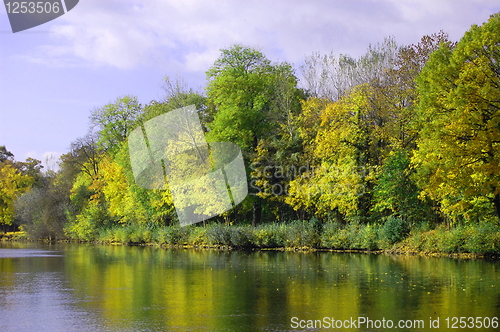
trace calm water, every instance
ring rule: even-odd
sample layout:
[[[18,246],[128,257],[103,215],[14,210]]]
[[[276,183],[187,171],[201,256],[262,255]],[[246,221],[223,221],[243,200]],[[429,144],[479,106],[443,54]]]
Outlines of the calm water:
[[[397,324],[400,319],[412,325],[415,320],[423,320],[423,328],[405,329],[426,331],[431,329],[429,319],[439,319],[440,331],[446,328],[446,317],[500,317],[500,263],[492,261],[446,259],[357,254],[262,252],[234,252],[175,250],[135,247],[78,245],[56,245],[50,246],[2,243],[0,247],[0,331],[268,331],[301,330],[314,320],[322,320],[315,330],[328,330],[324,319],[352,320],[361,317],[372,320],[373,327],[357,326],[347,329],[329,329],[351,331],[388,330],[376,327],[385,319]]]

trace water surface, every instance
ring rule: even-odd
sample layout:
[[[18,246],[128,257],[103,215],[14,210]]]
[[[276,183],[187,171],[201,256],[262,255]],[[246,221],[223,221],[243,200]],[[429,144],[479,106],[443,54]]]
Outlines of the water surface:
[[[270,251],[236,252],[205,250],[164,249],[137,247],[80,245],[52,245],[0,243],[0,331],[273,331],[298,330],[315,320],[352,320],[362,316],[373,321],[391,320],[396,324],[401,320],[412,322],[422,320],[425,328],[414,328],[406,330],[430,330],[430,320],[439,318],[440,330],[446,328],[446,317],[500,317],[500,265],[498,261],[411,257],[361,254],[274,252]],[[346,331],[386,330],[359,326]],[[327,330],[325,325],[316,325],[317,330]]]

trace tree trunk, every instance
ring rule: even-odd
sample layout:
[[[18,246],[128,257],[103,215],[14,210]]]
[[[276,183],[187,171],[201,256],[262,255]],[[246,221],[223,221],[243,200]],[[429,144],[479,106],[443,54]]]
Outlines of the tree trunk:
[[[498,220],[500,224],[500,194],[496,194],[493,199],[493,206],[494,204],[495,213],[498,219]]]
[[[255,201],[253,203],[253,213],[252,224],[254,227],[258,225],[260,223],[261,219],[261,215],[262,207],[261,202],[259,197],[256,197]]]

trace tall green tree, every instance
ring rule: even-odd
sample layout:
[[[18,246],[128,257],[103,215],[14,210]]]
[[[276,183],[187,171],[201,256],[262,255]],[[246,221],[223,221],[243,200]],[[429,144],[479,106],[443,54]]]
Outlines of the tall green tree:
[[[493,214],[500,219],[500,32],[500,14],[495,14],[482,26],[473,25],[454,48],[451,43],[442,43],[440,48],[432,54],[418,79],[419,104],[418,108],[422,129],[413,161],[418,168],[418,178],[424,194],[439,202],[443,213],[454,220],[471,219],[475,215],[481,219],[487,218],[488,214]]]
[[[291,67],[287,63],[277,64],[272,64],[260,51],[240,45],[235,45],[230,48],[221,50],[221,55],[207,72],[207,113],[210,121],[207,125],[209,130],[207,137],[209,141],[230,141],[242,148],[245,160],[247,165],[253,162],[257,155],[257,149],[260,141],[267,138],[279,139],[276,135],[280,130],[280,121],[290,119],[298,100],[295,92],[297,80]],[[260,222],[262,207],[262,200],[257,196],[252,196],[253,214],[252,219],[254,225]],[[260,190],[256,185],[250,185],[250,192],[255,195]],[[250,184],[254,183],[250,177]]]
[[[125,140],[130,132],[135,127],[137,119],[142,112],[142,107],[135,96],[131,96],[127,95],[116,99],[115,102],[108,104],[100,108],[94,109],[90,117],[92,125],[97,128],[97,131],[99,138],[98,142],[101,148],[112,151],[120,146],[118,145]]]
[[[260,52],[254,49],[235,44],[232,48],[222,50],[221,55],[207,73],[208,82],[207,91],[209,111],[213,119],[209,125],[210,131],[207,138],[212,141],[229,141],[235,143],[243,149],[247,158],[252,155],[257,145],[259,138],[263,137],[272,124],[267,121],[270,113],[271,97],[269,90],[271,83],[272,68],[269,60]]]

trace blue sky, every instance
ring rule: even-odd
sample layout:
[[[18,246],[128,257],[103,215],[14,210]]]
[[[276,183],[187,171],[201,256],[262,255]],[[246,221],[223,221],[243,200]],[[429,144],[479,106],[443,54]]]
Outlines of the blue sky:
[[[422,36],[444,30],[452,40],[458,40],[472,24],[482,24],[494,13],[500,11],[500,2],[496,0],[345,0],[313,1],[285,0],[264,1],[260,0],[197,0],[80,0],[79,4],[65,15],[45,24],[16,34],[12,34],[4,6],[0,6],[0,145],[6,145],[19,161],[31,156],[43,161],[51,154],[57,156],[68,151],[70,143],[88,131],[90,111],[127,94],[136,95],[143,104],[162,98],[161,82],[164,76],[181,77],[192,87],[202,89],[205,81],[205,72],[218,57],[220,49],[238,43],[258,48],[272,61],[288,61],[298,68],[305,57],[313,52],[358,55],[362,54],[370,44],[376,44],[388,36],[394,36],[398,44],[404,45],[418,42]]]

